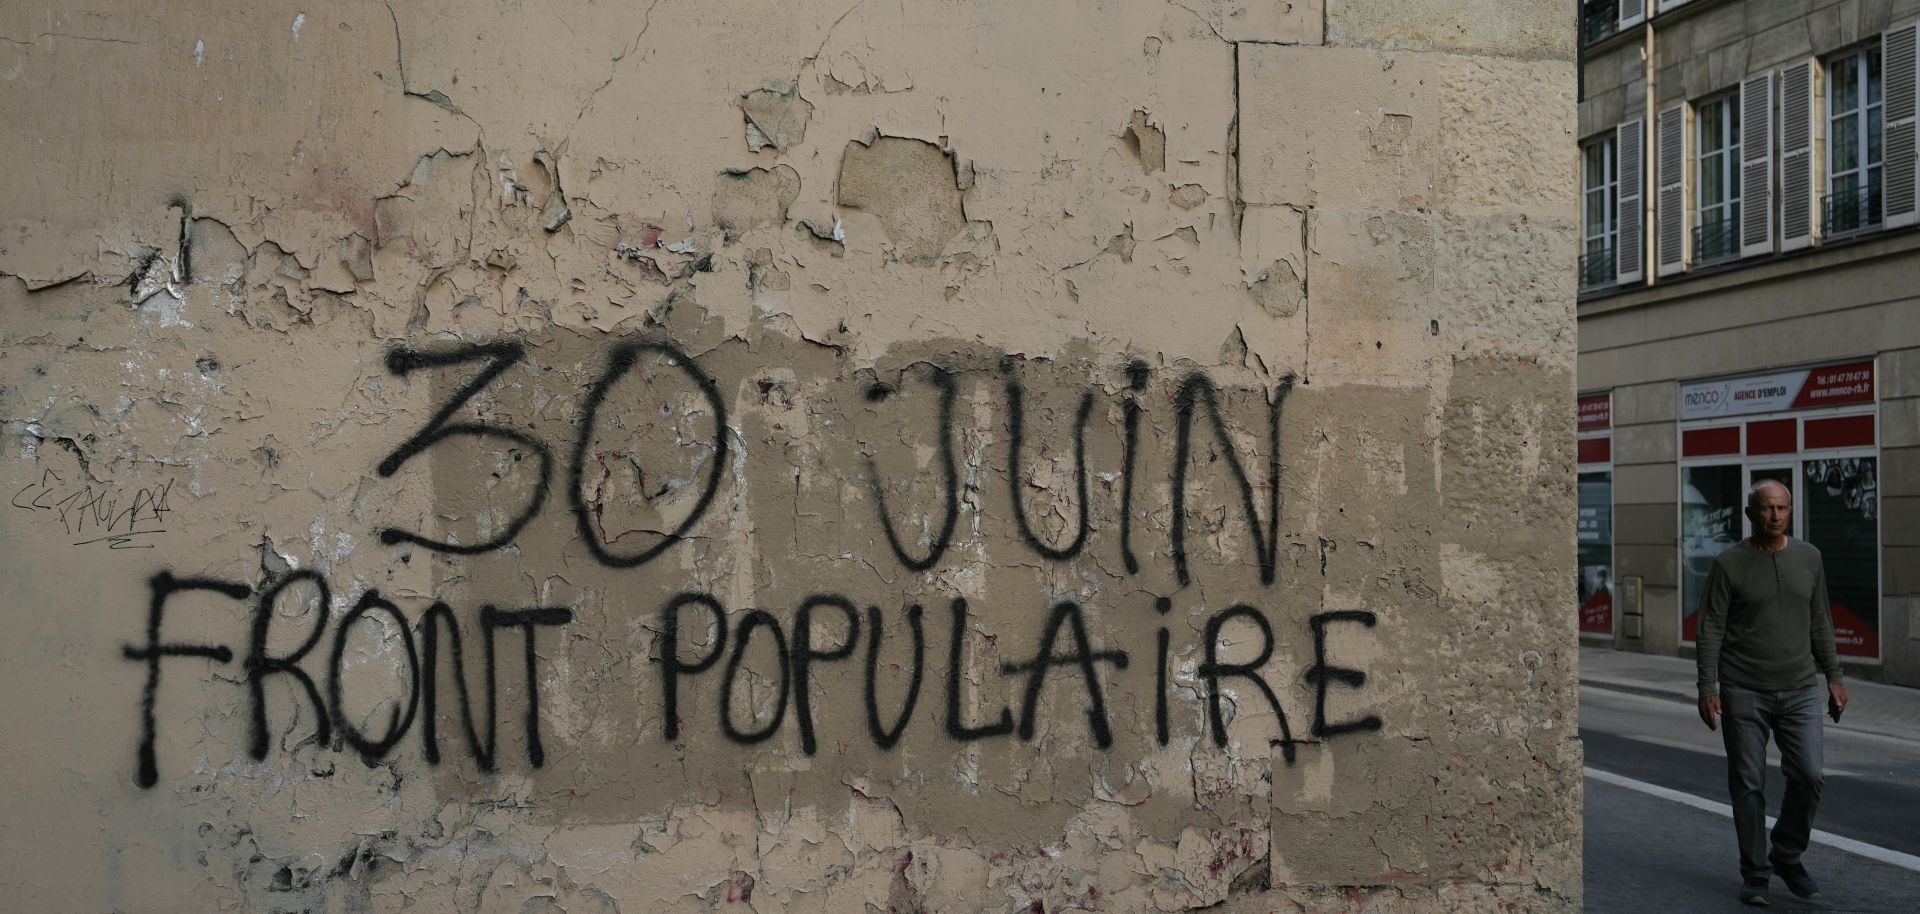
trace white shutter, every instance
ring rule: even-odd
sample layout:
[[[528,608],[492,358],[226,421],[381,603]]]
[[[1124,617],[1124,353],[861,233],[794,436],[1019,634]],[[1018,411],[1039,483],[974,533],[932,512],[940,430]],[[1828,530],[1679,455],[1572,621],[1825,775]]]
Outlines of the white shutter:
[[[1741,223],[1738,227],[1740,256],[1745,257],[1772,253],[1774,249],[1773,222],[1773,85],[1771,71],[1746,78],[1740,86],[1741,126]]]
[[[1618,25],[1621,30],[1640,23],[1645,20],[1646,0],[1620,0],[1618,11]]]
[[[1616,127],[1617,195],[1616,229],[1618,234],[1616,245],[1617,281],[1622,284],[1643,282],[1645,260],[1644,147],[1645,119],[1635,119]]]
[[[1920,80],[1920,62],[1916,56],[1916,41],[1920,25],[1909,23],[1883,33],[1883,155],[1884,169],[1883,200],[1886,228],[1895,228],[1920,222],[1920,208],[1916,204],[1916,160],[1920,158],[1920,149],[1916,149],[1916,87]]]
[[[1685,272],[1688,264],[1690,205],[1688,174],[1690,170],[1688,116],[1689,108],[1683,103],[1659,112],[1656,124],[1656,175],[1658,190],[1655,206],[1656,226],[1656,276],[1663,277]]]
[[[1786,66],[1780,71],[1781,156],[1779,189],[1780,199],[1781,251],[1789,251],[1804,248],[1812,244],[1820,232],[1819,197],[1815,190],[1819,186],[1820,67],[1810,58]]]

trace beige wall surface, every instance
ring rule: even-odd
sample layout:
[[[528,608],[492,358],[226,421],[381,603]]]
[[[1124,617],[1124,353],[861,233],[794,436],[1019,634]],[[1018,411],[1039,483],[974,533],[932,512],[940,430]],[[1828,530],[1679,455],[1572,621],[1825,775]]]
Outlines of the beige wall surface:
[[[1562,2],[622,2],[425,2],[9,4],[0,9],[0,322],[3,644],[0,755],[13,781],[0,834],[0,908],[39,911],[1251,911],[1578,910],[1580,785],[1572,580],[1573,24]]]

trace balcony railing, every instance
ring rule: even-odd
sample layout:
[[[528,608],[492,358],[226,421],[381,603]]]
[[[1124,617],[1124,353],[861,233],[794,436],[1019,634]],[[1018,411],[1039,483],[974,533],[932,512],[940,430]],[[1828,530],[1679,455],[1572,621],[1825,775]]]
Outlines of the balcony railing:
[[[1583,4],[1583,10],[1581,27],[1583,43],[1590,44],[1600,41],[1614,34],[1618,29],[1619,16],[1617,0],[1599,0]]]
[[[1856,190],[1833,193],[1822,198],[1822,232],[1825,237],[1840,237],[1874,230],[1880,227],[1882,218],[1881,190],[1878,184],[1870,184]]]
[[[1579,261],[1580,285],[1582,289],[1592,289],[1613,285],[1617,279],[1615,248],[1610,246],[1581,254]]]
[[[1693,230],[1693,242],[1694,262],[1702,264],[1733,258],[1739,254],[1739,245],[1736,220],[1723,219],[1717,222],[1696,225]]]

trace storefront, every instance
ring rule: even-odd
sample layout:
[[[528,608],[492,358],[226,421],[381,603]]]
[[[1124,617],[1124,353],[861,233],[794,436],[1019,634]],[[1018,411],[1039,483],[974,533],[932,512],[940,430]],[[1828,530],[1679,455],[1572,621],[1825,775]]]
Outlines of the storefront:
[[[1578,398],[1577,434],[1578,486],[1578,519],[1577,523],[1579,631],[1582,636],[1610,636],[1614,635],[1612,422],[1610,393],[1602,393]]]
[[[1748,488],[1763,480],[1779,481],[1792,492],[1795,507],[1791,535],[1814,544],[1823,554],[1838,649],[1842,656],[1857,663],[1881,660],[1879,443],[1875,363],[1866,361],[1687,383],[1680,386],[1680,488],[1681,628],[1683,642],[1692,644],[1697,635],[1697,610],[1714,557],[1750,533],[1743,509]],[[1583,463],[1581,475],[1584,532],[1587,470]]]

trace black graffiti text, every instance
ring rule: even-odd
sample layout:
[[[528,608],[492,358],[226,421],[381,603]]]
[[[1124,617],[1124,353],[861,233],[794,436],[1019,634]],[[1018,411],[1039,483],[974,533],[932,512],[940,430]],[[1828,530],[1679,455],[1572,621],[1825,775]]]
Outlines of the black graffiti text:
[[[128,491],[89,482],[68,486],[60,475],[51,470],[44,470],[39,480],[15,492],[11,501],[14,508],[46,513],[57,521],[75,546],[103,545],[111,550],[153,548],[152,537],[165,532],[166,516],[172,512],[171,497],[176,480],[168,478],[165,482]]]

